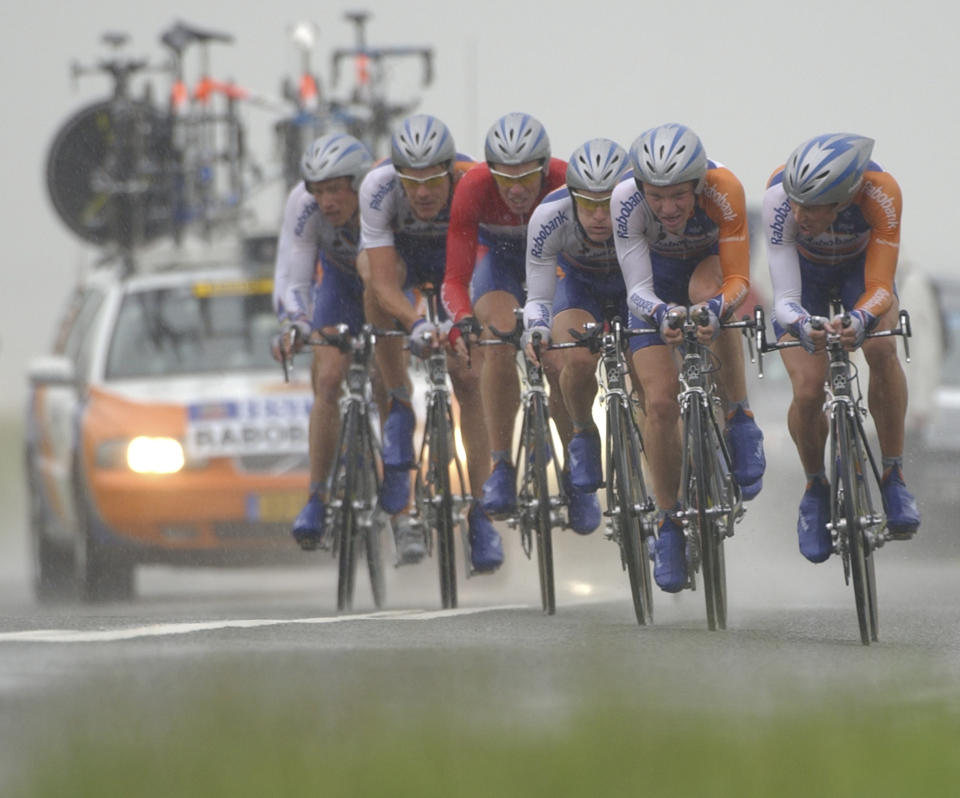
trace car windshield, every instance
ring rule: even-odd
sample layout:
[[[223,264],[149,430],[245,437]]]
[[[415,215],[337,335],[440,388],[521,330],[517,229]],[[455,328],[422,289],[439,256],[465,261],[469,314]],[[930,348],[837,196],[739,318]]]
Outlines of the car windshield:
[[[203,283],[129,293],[124,297],[113,333],[106,370],[106,379],[177,376],[277,368],[270,353],[270,340],[277,327],[272,305],[269,281],[239,281],[235,283]]]

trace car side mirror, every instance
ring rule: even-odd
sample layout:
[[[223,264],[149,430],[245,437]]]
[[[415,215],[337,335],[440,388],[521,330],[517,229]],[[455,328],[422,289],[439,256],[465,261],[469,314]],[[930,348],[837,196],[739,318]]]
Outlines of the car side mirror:
[[[29,363],[27,372],[32,387],[49,386],[63,386],[76,387],[77,383],[76,370],[72,361],[66,356],[45,356],[34,359]]]

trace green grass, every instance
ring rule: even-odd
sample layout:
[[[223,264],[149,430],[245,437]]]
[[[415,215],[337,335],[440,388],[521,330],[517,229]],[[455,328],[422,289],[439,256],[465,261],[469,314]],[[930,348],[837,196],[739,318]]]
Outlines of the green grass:
[[[162,718],[138,713],[128,697],[59,718],[63,729],[28,756],[13,796],[141,796],[145,798],[177,796],[441,796],[709,796],[767,797],[956,795],[959,772],[960,717],[935,703],[887,709],[840,704],[761,717],[712,713],[669,714],[662,708],[605,706],[601,696],[586,709],[531,721],[518,712],[508,721],[477,722],[456,712],[456,707],[376,705],[357,710],[352,701],[305,697],[248,695],[231,687],[212,687],[202,695],[179,695]]]

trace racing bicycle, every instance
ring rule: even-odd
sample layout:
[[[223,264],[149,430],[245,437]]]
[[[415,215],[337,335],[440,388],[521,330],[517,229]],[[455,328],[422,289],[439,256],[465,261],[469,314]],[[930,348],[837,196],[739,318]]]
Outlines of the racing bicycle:
[[[653,623],[653,596],[648,551],[652,551],[655,506],[646,489],[642,465],[644,447],[637,416],[638,406],[631,396],[626,376],[628,368],[625,350],[629,339],[635,335],[660,334],[655,329],[627,329],[619,317],[614,317],[609,324],[587,323],[585,332],[570,330],[574,343],[553,345],[558,348],[570,346],[587,346],[591,352],[600,354],[601,402],[605,409],[606,435],[605,439],[606,531],[607,537],[617,542],[620,550],[622,567],[627,571],[636,618],[640,626]]]
[[[713,630],[726,628],[727,600],[724,547],[725,540],[734,534],[734,526],[744,514],[741,490],[734,477],[730,453],[718,419],[722,403],[713,375],[721,366],[716,354],[697,339],[697,328],[710,322],[706,310],[702,306],[698,311],[679,307],[668,313],[668,324],[674,329],[683,329],[683,339],[680,352],[682,360],[679,370],[682,456],[679,517],[684,528],[687,546],[688,587],[696,589],[696,572],[702,575],[708,628]],[[748,320],[721,322],[721,328],[751,329],[754,322]]]
[[[351,335],[346,324],[339,324],[333,334],[317,330],[318,340],[309,340],[305,344],[333,346],[350,357],[339,410],[341,419],[334,456],[334,463],[328,478],[327,528],[333,532],[324,537],[332,542],[332,552],[338,561],[337,610],[346,612],[352,608],[355,589],[358,554],[361,550],[366,558],[374,604],[379,609],[385,602],[385,575],[382,552],[382,530],[389,522],[379,503],[381,463],[379,438],[375,431],[370,398],[370,371],[377,335],[403,334],[377,330],[365,324],[357,335]],[[283,359],[285,379],[289,374],[289,360]]]
[[[828,454],[830,465],[830,521],[828,525],[834,550],[841,557],[845,583],[853,586],[861,642],[865,645],[878,640],[878,616],[876,580],[873,553],[887,541],[895,537],[888,529],[882,503],[874,498],[880,496],[881,472],[866,433],[863,420],[867,413],[859,383],[859,372],[843,345],[839,334],[827,334],[828,369],[825,387],[827,396],[824,408],[828,418]],[[759,375],[763,376],[762,353],[802,345],[799,340],[787,339],[773,343],[767,342],[763,308],[757,305],[754,312],[755,334],[758,353]],[[867,338],[902,336],[906,360],[910,361],[908,341],[911,334],[909,313],[901,309],[897,328],[866,333]],[[849,316],[837,308],[844,326],[849,325]],[[814,325],[822,328],[825,318],[814,317]]]
[[[516,512],[506,520],[511,529],[519,529],[522,547],[527,557],[531,556],[534,539],[536,544],[542,606],[545,614],[554,615],[556,610],[552,533],[554,527],[563,527],[563,508],[568,505],[568,498],[564,489],[561,468],[552,439],[548,401],[542,367],[529,359],[522,353],[521,338],[523,330],[522,309],[516,309],[517,323],[513,331],[503,332],[491,327],[494,338],[481,342],[485,345],[508,343],[520,350],[522,393],[522,423],[515,463],[522,464],[522,475],[518,485]],[[533,331],[531,341],[539,359],[541,348],[540,333]],[[551,476],[558,489],[554,495],[550,491]]]
[[[431,554],[436,546],[442,607],[446,609],[457,607],[457,580],[455,550],[455,529],[459,528],[470,572],[467,537],[462,510],[472,501],[462,463],[455,444],[455,428],[448,382],[447,355],[444,345],[432,348],[426,360],[428,380],[426,394],[426,415],[423,436],[417,459],[415,482],[415,506],[410,523],[423,529],[427,552]],[[426,301],[429,322],[437,324],[437,289],[429,283],[418,287]],[[451,471],[455,472],[459,492],[454,494]]]

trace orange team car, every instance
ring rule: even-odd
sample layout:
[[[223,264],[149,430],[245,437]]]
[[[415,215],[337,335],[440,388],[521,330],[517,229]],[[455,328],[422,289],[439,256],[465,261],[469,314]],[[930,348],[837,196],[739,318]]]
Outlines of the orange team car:
[[[271,358],[270,342],[278,327],[272,305],[272,263],[269,238],[216,255],[208,245],[200,258],[177,253],[126,275],[120,263],[98,267],[73,291],[51,354],[31,362],[25,450],[37,597],[44,599],[78,593],[87,600],[122,600],[134,597],[136,564],[247,565],[283,561],[299,552],[288,531],[308,489],[307,443],[309,410],[312,400],[306,368],[298,369],[300,380],[285,384],[280,365]]]

